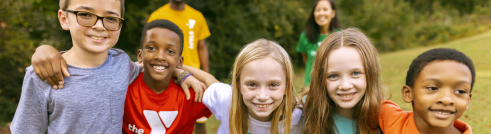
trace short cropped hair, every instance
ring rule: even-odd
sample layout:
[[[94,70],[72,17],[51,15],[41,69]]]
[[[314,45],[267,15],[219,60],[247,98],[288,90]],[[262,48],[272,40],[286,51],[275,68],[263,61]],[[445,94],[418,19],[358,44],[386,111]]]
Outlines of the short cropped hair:
[[[141,38],[141,44],[142,48],[146,37],[147,31],[154,28],[162,28],[167,29],[176,33],[180,38],[180,52],[179,54],[181,55],[183,50],[184,38],[182,30],[174,23],[168,20],[164,19],[159,19],[146,23],[143,29],[143,30]]]
[[[60,0],[59,2],[59,6],[61,10],[66,11],[66,9],[67,9],[70,2],[70,0]],[[121,18],[124,18],[124,10],[125,12],[124,4],[124,0],[118,0],[120,1],[121,9]]]
[[[472,88],[474,84],[475,80],[475,69],[472,60],[463,53],[454,49],[446,48],[436,48],[427,51],[421,54],[416,58],[414,59],[409,67],[409,70],[407,71],[406,82],[405,84],[408,86],[413,87],[415,79],[418,77],[423,68],[433,61],[437,61],[448,60],[455,61],[461,63],[465,65],[470,69],[472,77],[471,88],[470,92],[472,92]]]

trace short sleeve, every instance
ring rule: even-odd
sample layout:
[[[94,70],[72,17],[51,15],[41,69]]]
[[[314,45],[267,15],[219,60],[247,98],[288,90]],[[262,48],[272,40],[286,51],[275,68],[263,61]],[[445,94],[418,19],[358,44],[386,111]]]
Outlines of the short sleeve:
[[[401,115],[404,115],[405,111],[400,108],[397,104],[391,101],[387,100],[383,100],[381,108],[381,111],[379,115],[379,123],[380,127],[383,132],[389,127],[394,126],[392,125],[397,124],[398,120]]]
[[[206,105],[215,116],[217,120],[223,121],[228,119],[228,113],[230,110],[231,101],[232,97],[232,88],[230,85],[222,83],[215,83],[211,85],[210,85],[203,95],[203,104]]]
[[[138,77],[142,70],[142,67],[141,67],[130,60],[129,62],[130,66],[129,64],[129,70],[128,83],[132,83],[137,77],[138,79]]]
[[[299,39],[297,44],[296,51],[302,53],[307,53],[307,49],[308,41],[306,38],[306,36],[305,32],[302,32],[300,35]]]
[[[48,112],[46,100],[43,93],[45,89],[50,88],[49,84],[45,83],[41,80],[37,76],[32,69],[32,65],[26,69],[26,74],[23,82],[21,95],[20,100],[10,127],[12,134],[23,133],[47,133],[48,123]]]
[[[199,28],[198,41],[201,40],[202,40],[210,36],[210,33],[206,20],[202,14],[203,13],[199,13],[199,25],[198,23]]]

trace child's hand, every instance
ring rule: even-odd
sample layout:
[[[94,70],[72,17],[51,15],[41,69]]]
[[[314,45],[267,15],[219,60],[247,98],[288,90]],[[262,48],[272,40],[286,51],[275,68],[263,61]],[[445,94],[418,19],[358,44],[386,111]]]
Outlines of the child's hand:
[[[144,70],[143,62],[141,61],[138,61],[134,62],[134,63],[142,68],[142,73]]]
[[[189,87],[192,87],[195,93],[195,102],[201,102],[203,97],[204,90],[207,88],[205,84],[198,80],[193,76],[188,76],[183,82],[181,86],[186,96],[187,100],[191,99],[190,98]]]
[[[67,64],[66,62],[60,53],[53,47],[49,45],[42,45],[37,48],[35,53],[33,55],[31,61],[31,63],[35,72],[38,77],[46,82],[48,82],[54,89],[63,88],[64,80],[63,81],[63,76],[68,77],[70,77],[70,75],[67,68]]]

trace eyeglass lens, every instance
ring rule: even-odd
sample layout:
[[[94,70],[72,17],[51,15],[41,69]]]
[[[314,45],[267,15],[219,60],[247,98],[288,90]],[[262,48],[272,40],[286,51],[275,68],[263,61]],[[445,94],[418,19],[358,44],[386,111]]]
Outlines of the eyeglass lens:
[[[85,26],[94,26],[97,20],[97,16],[95,14],[87,12],[78,12],[77,15],[77,19],[79,24]],[[119,30],[121,24],[121,20],[119,18],[115,17],[104,17],[102,21],[104,26],[107,30]]]

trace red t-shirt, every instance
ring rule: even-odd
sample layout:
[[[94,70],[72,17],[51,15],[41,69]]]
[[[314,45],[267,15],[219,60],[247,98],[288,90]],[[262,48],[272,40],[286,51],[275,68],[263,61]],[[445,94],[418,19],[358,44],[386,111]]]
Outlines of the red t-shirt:
[[[168,87],[164,92],[157,94],[147,86],[143,80],[143,73],[141,73],[137,79],[128,87],[124,108],[123,125],[123,133],[132,134],[130,133],[141,134],[159,133],[176,134],[192,134],[196,120],[204,116],[208,117],[211,116],[211,112],[203,103],[195,102],[192,99],[186,100],[185,94],[180,86],[174,83],[173,77]],[[191,98],[194,98],[195,93],[191,88],[190,90]]]
[[[413,111],[405,111],[400,108],[397,104],[393,102],[388,100],[384,100],[382,104],[381,111],[379,115],[379,124],[382,131],[387,134],[420,134],[414,120],[414,116]],[[457,129],[464,134],[472,134],[472,130],[470,126],[466,123],[462,121],[458,120],[456,120],[453,125]]]

